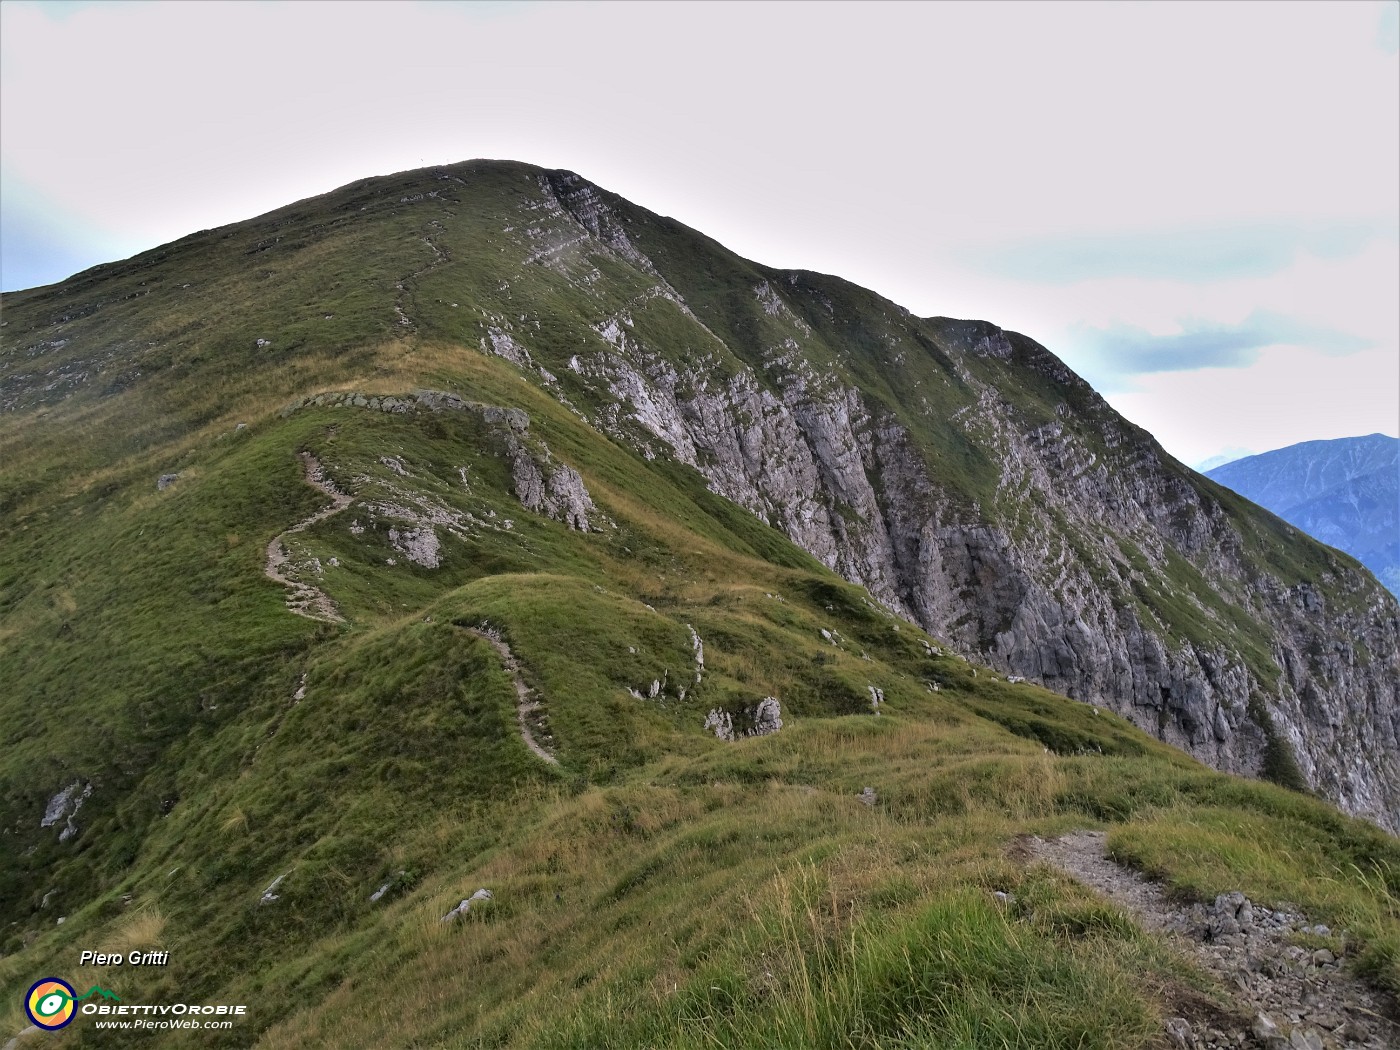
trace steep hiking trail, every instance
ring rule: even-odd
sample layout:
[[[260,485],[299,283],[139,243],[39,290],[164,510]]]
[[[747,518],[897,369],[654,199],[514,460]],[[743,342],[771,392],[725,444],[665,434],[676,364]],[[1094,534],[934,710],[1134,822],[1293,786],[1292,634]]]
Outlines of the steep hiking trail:
[[[281,533],[269,542],[266,553],[265,575],[290,590],[285,603],[291,612],[311,619],[340,623],[344,622],[333,600],[320,589],[297,578],[297,571],[291,563],[284,540],[293,534],[297,533],[346,509],[352,501],[352,497],[338,491],[325,475],[320,463],[309,452],[300,453],[306,482],[333,500],[332,505],[316,513]]]
[[[409,292],[410,283],[450,262],[452,257],[450,252],[439,245],[433,237],[442,235],[443,230],[441,222],[429,222],[428,231],[421,239],[433,254],[433,261],[426,266],[408,275],[395,283],[395,298],[393,307],[398,324],[410,332],[416,331],[417,327],[404,308]]]
[[[1079,831],[1048,841],[1033,836],[1021,841],[1030,857],[1056,868],[1112,900],[1150,930],[1164,934],[1223,990],[1231,1005],[1225,1011],[1198,994],[1187,992],[1175,1006],[1190,1017],[1173,1017],[1165,1023],[1169,1045],[1194,1050],[1383,1050],[1400,1046],[1400,1024],[1394,1001],[1347,973],[1342,958],[1326,947],[1312,950],[1292,942],[1303,937],[1332,937],[1328,927],[1312,925],[1289,904],[1273,910],[1253,903],[1241,893],[1221,894],[1212,904],[1175,904],[1161,886],[1107,857],[1105,832]]]
[[[485,641],[497,651],[507,672],[511,675],[517,696],[517,717],[522,738],[528,749],[550,765],[558,765],[558,759],[535,739],[534,730],[538,729],[543,736],[549,736],[544,724],[542,706],[532,690],[523,680],[518,662],[508,644],[499,632],[484,625],[480,628],[464,628],[468,633]]]

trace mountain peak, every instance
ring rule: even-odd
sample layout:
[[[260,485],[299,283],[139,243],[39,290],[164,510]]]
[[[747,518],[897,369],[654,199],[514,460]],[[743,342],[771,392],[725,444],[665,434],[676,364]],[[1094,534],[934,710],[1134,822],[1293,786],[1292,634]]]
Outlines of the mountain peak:
[[[839,277],[766,267],[568,172],[480,160],[367,180],[41,288],[5,295],[0,341],[0,568],[7,685],[0,693],[0,906],[11,973],[61,973],[80,943],[160,944],[178,962],[182,1002],[258,1003],[236,1039],[285,1046],[460,1042],[498,1045],[947,1044],[985,1030],[992,1042],[1132,1046],[1160,1034],[1165,956],[1069,883],[1034,866],[1033,836],[1108,826],[1114,853],[1206,898],[1238,891],[1286,915],[1278,893],[1346,934],[1345,948],[1400,991],[1384,880],[1400,806],[1400,608],[1356,563],[1174,460],[1040,344],[983,320],[923,319]],[[172,994],[156,967],[129,967],[121,992],[137,1003]]]

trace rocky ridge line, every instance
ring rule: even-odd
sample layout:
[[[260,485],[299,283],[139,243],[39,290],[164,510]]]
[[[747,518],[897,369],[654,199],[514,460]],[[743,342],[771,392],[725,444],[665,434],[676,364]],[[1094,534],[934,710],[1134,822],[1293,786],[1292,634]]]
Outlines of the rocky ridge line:
[[[529,435],[530,416],[522,410],[475,402],[449,392],[421,389],[406,395],[378,395],[344,390],[306,396],[286,406],[281,413],[284,417],[307,407],[358,408],[400,415],[427,412],[465,412],[477,415],[494,430],[509,462],[516,496],[528,510],[562,522],[577,531],[590,532],[598,523],[611,524],[598,512],[583,481],[575,468],[556,460],[544,442]],[[404,469],[392,456],[381,459],[394,473],[404,476]]]

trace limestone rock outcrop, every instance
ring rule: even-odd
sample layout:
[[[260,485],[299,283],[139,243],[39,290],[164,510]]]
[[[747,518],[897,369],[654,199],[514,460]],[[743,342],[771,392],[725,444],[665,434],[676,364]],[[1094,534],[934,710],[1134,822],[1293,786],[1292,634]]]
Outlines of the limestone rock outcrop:
[[[632,233],[625,201],[613,213],[600,191],[582,189],[574,178],[549,182],[560,224],[574,223],[570,252],[630,263],[654,286],[595,324],[595,348],[568,360],[575,381],[603,399],[593,424],[649,458],[665,454],[702,472],[712,490],[745,507],[886,605],[972,657],[1080,700],[1109,708],[1219,769],[1308,785],[1348,810],[1400,831],[1400,609],[1385,591],[1339,562],[1319,560],[1309,579],[1287,578],[1277,552],[1302,537],[1280,537],[1232,508],[1216,486],[1177,463],[1050,353],[1030,340],[987,323],[916,318],[869,294],[881,316],[843,319],[825,285],[802,273],[771,276],[750,289],[762,321],[747,342],[717,335]],[[945,390],[875,393],[859,380],[854,354],[821,326],[880,329],[881,377],[897,375],[917,352],[933,359]],[[642,310],[670,310],[695,331],[689,356],[649,334]],[[957,485],[958,458],[976,454],[988,476]],[[1041,403],[1029,406],[1014,387],[1035,392]]]

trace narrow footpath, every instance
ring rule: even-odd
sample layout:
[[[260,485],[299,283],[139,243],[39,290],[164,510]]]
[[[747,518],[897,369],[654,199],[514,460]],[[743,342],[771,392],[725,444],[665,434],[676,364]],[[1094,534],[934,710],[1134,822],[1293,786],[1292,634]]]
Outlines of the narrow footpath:
[[[1192,1017],[1172,1017],[1165,1023],[1169,1045],[1184,1050],[1380,1050],[1400,1047],[1400,1029],[1393,1001],[1349,974],[1345,961],[1326,949],[1309,950],[1289,941],[1292,934],[1331,936],[1332,930],[1311,924],[1300,913],[1257,906],[1241,893],[1222,894],[1211,904],[1178,905],[1169,900],[1160,885],[1107,858],[1104,832],[1079,831],[1048,841],[1033,837],[1025,842],[1032,857],[1059,869],[1115,902],[1134,916],[1145,928],[1166,934],[1199,967],[1213,977],[1233,1002],[1235,1017],[1204,1009]]]
[[[484,627],[480,628],[463,628],[469,633],[486,641],[496,650],[513,681],[517,698],[517,718],[522,739],[529,750],[549,764],[558,765],[558,758],[539,743],[535,738],[532,726],[539,729],[542,734],[548,735],[543,725],[543,707],[533,692],[522,678],[518,662],[510,648],[498,631]]]
[[[305,479],[307,483],[332,499],[333,504],[289,528],[271,540],[266,549],[265,575],[289,590],[286,600],[287,607],[291,612],[315,620],[340,623],[345,622],[332,599],[318,588],[295,577],[287,551],[284,539],[344,510],[352,503],[352,497],[338,491],[326,477],[320,463],[310,453],[302,452],[299,457],[302,461]]]

